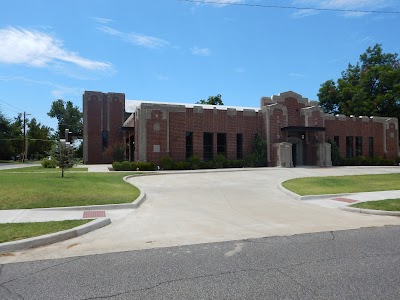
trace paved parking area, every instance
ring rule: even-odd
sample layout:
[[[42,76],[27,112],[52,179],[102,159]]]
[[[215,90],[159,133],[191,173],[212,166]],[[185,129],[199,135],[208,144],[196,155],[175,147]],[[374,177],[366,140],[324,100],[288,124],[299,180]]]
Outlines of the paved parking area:
[[[297,177],[363,174],[400,173],[400,167],[345,167],[341,168],[295,168],[289,169],[277,168],[247,169],[236,171],[186,172],[130,178],[130,182],[146,192],[147,198],[141,207],[106,227],[71,240],[48,246],[16,253],[12,256],[0,256],[0,263],[64,257],[151,248],[262,237],[348,229],[373,226],[400,225],[400,218],[396,217],[355,214],[337,209],[310,204],[292,198],[277,188],[278,184],[285,180]]]

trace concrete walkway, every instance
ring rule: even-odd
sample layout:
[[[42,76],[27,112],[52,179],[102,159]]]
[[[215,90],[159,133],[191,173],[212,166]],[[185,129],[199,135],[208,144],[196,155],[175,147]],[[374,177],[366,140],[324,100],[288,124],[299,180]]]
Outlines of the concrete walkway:
[[[281,235],[290,235],[303,233],[350,229],[373,226],[400,225],[400,218],[396,217],[355,214],[324,205],[313,205],[311,201],[317,204],[316,200],[299,201],[292,198],[278,188],[279,183],[292,178],[310,176],[322,176],[400,173],[400,167],[341,167],[339,168],[294,168],[290,169],[272,168],[230,170],[218,171],[220,170],[163,173],[165,175],[135,177],[128,180],[146,193],[146,200],[139,209],[129,212],[123,217],[115,220],[111,225],[70,240],[35,249],[14,253],[10,256],[0,257],[0,263],[75,256],[102,253],[171,246]]]

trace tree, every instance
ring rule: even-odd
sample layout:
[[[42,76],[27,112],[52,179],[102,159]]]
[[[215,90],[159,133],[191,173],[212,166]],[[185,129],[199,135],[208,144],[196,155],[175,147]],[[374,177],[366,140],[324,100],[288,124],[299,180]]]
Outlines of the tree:
[[[9,119],[0,111],[0,159],[8,160],[13,158],[15,159],[18,155],[22,153],[23,144],[22,123],[23,123],[22,118],[20,113],[13,121]]]
[[[12,154],[11,147],[11,137],[12,139],[11,132],[11,124],[9,119],[0,111],[0,159],[2,159],[6,160],[10,159]]]
[[[224,104],[221,98],[222,96],[219,94],[215,95],[217,96],[211,96],[206,100],[203,99],[197,102],[196,104],[200,104],[217,105],[224,105]]]
[[[57,165],[61,170],[62,174],[61,172],[62,177],[64,177],[64,173],[66,169],[71,168],[75,165],[74,152],[74,150],[72,146],[68,143],[58,141],[54,147],[52,157],[56,160],[57,164]]]
[[[53,102],[50,110],[47,115],[58,120],[58,134],[60,138],[65,136],[65,129],[69,129],[73,134],[73,135],[80,136],[82,135],[82,131],[83,123],[82,119],[83,115],[79,108],[79,107],[73,105],[71,101],[64,102],[66,101],[59,99]]]
[[[373,115],[387,117],[400,117],[400,61],[397,53],[384,53],[380,44],[376,44],[373,48],[369,47],[360,57],[356,65],[349,64],[346,70],[342,72],[342,77],[338,79],[336,83],[332,80],[328,80],[322,84],[318,94],[320,105],[327,113],[337,113],[360,116],[363,115],[369,116]]]
[[[39,121],[39,124],[34,117],[27,123],[28,129],[28,147],[30,156],[34,155],[39,159],[42,157],[46,156],[51,149],[53,145],[54,140],[52,139],[51,128],[43,125]]]

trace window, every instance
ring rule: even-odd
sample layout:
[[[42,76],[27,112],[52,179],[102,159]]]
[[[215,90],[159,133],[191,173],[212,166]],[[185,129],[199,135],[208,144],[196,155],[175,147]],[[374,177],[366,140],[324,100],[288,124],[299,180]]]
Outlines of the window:
[[[346,157],[348,158],[352,158],[354,156],[353,151],[353,137],[351,136],[347,136],[346,139]]]
[[[102,150],[105,150],[108,146],[108,131],[102,131]]]
[[[226,141],[227,141],[226,137],[226,133],[217,133],[217,155],[223,155],[226,159],[227,152],[226,154],[227,146]]]
[[[369,137],[368,139],[369,151],[369,157],[371,157],[371,159],[374,155],[374,139],[373,137]]]
[[[187,159],[193,156],[193,132],[186,131],[186,159]]]
[[[236,145],[237,159],[239,160],[243,159],[243,134],[239,133],[236,136]]]
[[[204,161],[208,161],[213,160],[213,133],[205,132],[203,134],[203,155]]]
[[[335,145],[339,148],[340,147],[339,144],[339,136],[334,136],[334,141]]]
[[[356,136],[356,156],[361,156],[363,155],[362,146],[362,137],[358,136],[357,138]]]

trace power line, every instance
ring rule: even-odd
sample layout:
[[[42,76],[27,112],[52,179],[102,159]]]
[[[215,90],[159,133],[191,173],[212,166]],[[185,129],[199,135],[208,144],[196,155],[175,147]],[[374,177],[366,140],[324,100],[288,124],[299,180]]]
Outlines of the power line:
[[[24,111],[24,110],[14,106],[0,99],[0,103],[1,102],[11,107],[13,107],[13,108],[18,110],[18,112]]]
[[[177,1],[195,3],[210,4],[225,5],[238,6],[257,7],[266,8],[287,9],[304,10],[327,11],[342,12],[365,13],[369,13],[392,14],[400,14],[400,11],[391,11],[369,10],[346,9],[332,8],[322,8],[308,7],[286,6],[274,5],[252,4],[247,3],[225,2],[211,1],[189,0],[179,0]]]

